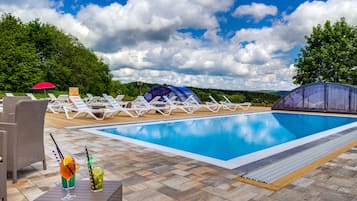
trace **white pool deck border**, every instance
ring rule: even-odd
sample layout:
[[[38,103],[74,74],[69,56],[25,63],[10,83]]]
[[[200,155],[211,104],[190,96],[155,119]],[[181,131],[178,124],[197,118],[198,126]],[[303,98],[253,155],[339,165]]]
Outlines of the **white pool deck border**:
[[[86,132],[92,133],[111,138],[120,140],[160,151],[189,158],[211,164],[220,167],[228,169],[233,169],[271,156],[288,150],[320,139],[332,135],[350,128],[357,127],[357,122],[350,123],[342,126],[320,132],[298,139],[294,140],[278,145],[258,151],[225,161],[193,153],[172,148],[147,142],[104,132],[97,130],[99,129],[119,127],[125,127],[139,125],[144,125],[164,123],[168,123],[198,119],[206,119],[224,117],[246,115],[252,115],[266,113],[284,113],[295,114],[314,115],[325,116],[344,117],[357,118],[356,116],[350,115],[342,115],[344,116],[329,113],[325,114],[307,113],[284,111],[265,111],[261,112],[254,112],[219,115],[200,117],[195,117],[175,119],[155,120],[137,122],[123,123],[112,125],[99,125],[87,127],[70,127],[72,128],[76,128]]]

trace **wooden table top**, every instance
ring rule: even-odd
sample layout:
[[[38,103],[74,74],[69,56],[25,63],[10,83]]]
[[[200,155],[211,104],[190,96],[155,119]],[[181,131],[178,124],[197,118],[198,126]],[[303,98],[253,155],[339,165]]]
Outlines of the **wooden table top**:
[[[78,180],[80,181],[76,181],[75,188],[75,189],[70,190],[71,195],[72,194],[77,196],[71,200],[76,201],[122,201],[122,186],[121,182],[117,181],[104,181],[104,186],[103,191],[99,192],[91,192],[90,189],[89,184],[89,180]],[[45,193],[40,196],[39,198],[35,199],[35,201],[49,201],[56,200],[56,201],[60,200],[66,195],[66,191],[62,189],[62,185],[57,185],[56,187]]]

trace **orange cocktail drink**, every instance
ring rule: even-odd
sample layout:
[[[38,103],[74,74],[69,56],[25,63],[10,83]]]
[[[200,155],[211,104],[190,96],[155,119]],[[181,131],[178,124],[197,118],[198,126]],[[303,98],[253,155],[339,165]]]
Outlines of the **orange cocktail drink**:
[[[69,181],[71,177],[75,174],[79,167],[76,163],[73,157],[69,156],[64,156],[63,160],[60,163],[60,173],[67,181],[67,186],[69,186]],[[69,188],[67,188],[67,195],[61,200],[70,200],[74,197],[76,197],[75,195],[71,195],[69,192]]]

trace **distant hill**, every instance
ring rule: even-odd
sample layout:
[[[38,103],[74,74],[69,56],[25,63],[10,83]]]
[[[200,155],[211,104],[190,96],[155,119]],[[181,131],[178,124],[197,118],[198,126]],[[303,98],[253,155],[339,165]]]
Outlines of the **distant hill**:
[[[227,96],[230,99],[234,102],[251,102],[257,105],[271,105],[280,98],[282,94],[286,94],[286,91],[275,91],[267,90],[253,91],[233,90],[213,89],[207,88],[187,87],[190,89],[199,97],[201,101],[205,102],[210,100],[209,97],[211,94],[214,98],[219,101],[223,101],[223,95]],[[148,83],[144,83],[140,82],[140,87],[137,82],[133,82],[131,83],[121,84],[121,92],[128,95],[132,97],[136,97],[141,91],[141,96],[153,86],[158,84]],[[138,89],[139,86],[139,91]]]
[[[288,91],[276,91],[272,93],[282,96],[290,92]]]

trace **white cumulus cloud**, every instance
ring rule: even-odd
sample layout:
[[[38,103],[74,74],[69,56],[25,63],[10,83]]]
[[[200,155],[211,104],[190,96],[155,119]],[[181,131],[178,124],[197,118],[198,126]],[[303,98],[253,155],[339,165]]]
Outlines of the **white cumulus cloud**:
[[[233,4],[233,0],[223,0],[218,3],[214,0],[184,0],[175,2],[164,0],[128,0],[124,6],[116,2],[106,6],[101,6],[93,4],[83,5],[75,15],[58,11],[62,4],[54,1],[46,0],[5,0],[0,2],[0,14],[9,12],[27,22],[38,18],[43,22],[54,24],[67,33],[74,35],[89,48],[95,51],[110,67],[115,79],[127,82],[139,80],[149,82],[202,87],[206,88],[243,89],[247,90],[260,89],[291,89],[296,86],[291,82],[296,70],[290,60],[286,61],[286,54],[293,48],[304,44],[304,35],[311,33],[312,27],[327,20],[335,21],[344,16],[349,24],[357,25],[357,0],[349,0],[307,1],[296,8],[292,13],[283,15],[282,19],[274,21],[273,26],[257,28],[243,28],[235,30],[232,38],[226,38],[219,34],[221,30],[220,21],[216,15],[218,12],[229,14]],[[273,16],[277,14],[276,7],[253,3],[247,7],[240,6],[235,10],[237,15],[249,15],[259,20],[269,15]],[[179,31],[184,29],[202,30],[202,36],[195,36],[189,31]]]
[[[249,5],[243,5],[236,8],[232,15],[236,17],[243,16],[252,16],[255,20],[257,22],[269,15],[273,16],[277,15],[278,10],[276,6],[270,5],[266,5],[262,3],[253,3]]]

